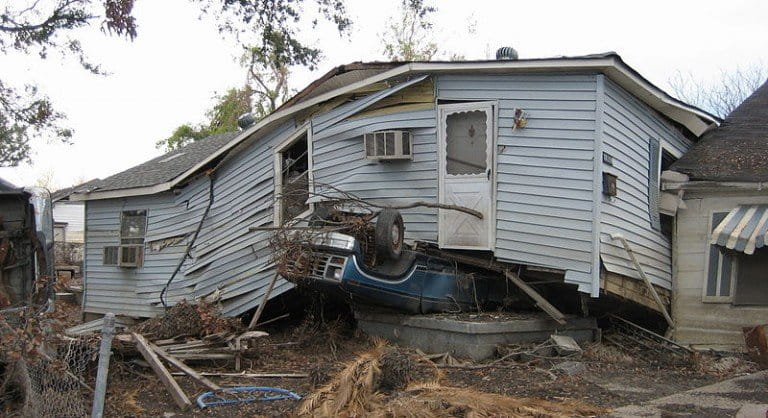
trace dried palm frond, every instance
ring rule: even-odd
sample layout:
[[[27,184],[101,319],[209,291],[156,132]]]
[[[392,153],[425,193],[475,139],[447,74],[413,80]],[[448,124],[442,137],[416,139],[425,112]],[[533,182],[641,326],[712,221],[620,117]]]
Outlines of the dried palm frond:
[[[385,344],[378,342],[373,348],[363,353],[334,377],[328,383],[306,398],[302,403],[297,414],[301,416],[310,416],[327,417],[344,415],[345,416],[360,416],[365,415],[380,407],[383,396],[376,391],[375,385],[380,372],[379,363]]]
[[[472,389],[443,386],[437,382],[414,384],[408,387],[404,395],[392,400],[383,408],[375,412],[374,416],[387,417],[447,417],[451,416],[490,417],[504,416],[509,417],[558,417],[593,416],[605,413],[607,411],[575,400],[565,400],[561,402],[555,402],[531,398],[517,398],[496,394],[479,392]]]

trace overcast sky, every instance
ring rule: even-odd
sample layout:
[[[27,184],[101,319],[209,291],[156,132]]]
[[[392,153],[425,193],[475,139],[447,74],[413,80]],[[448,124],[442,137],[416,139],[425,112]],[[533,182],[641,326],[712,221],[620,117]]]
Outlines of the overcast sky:
[[[139,26],[139,37],[133,42],[103,36],[94,28],[82,32],[83,43],[90,56],[112,74],[102,78],[85,72],[76,63],[53,58],[43,62],[33,57],[0,56],[1,77],[19,83],[34,81],[68,117],[68,125],[76,130],[72,146],[49,142],[41,138],[33,143],[33,163],[13,168],[0,168],[0,176],[19,185],[30,185],[52,172],[54,187],[64,187],[95,177],[103,178],[161,154],[154,142],[170,135],[173,129],[184,122],[201,122],[215,95],[243,83],[245,74],[236,61],[241,47],[221,38],[212,22],[198,20],[199,12],[190,0],[136,1],[135,12]],[[689,72],[701,80],[714,79],[721,70],[758,63],[768,64],[768,0],[695,1],[647,0],[643,2],[607,1],[487,1],[445,0],[433,2],[437,5],[435,37],[442,51],[462,54],[468,59],[488,59],[499,46],[514,46],[522,58],[579,55],[616,50],[624,60],[652,82],[666,89],[668,80],[676,71]],[[358,60],[383,60],[378,34],[385,30],[386,17],[395,14],[399,0],[346,0],[355,25],[349,39],[341,39],[330,26],[304,34],[308,40],[325,51],[325,59],[316,71],[294,70],[291,87],[298,90],[334,66]]]

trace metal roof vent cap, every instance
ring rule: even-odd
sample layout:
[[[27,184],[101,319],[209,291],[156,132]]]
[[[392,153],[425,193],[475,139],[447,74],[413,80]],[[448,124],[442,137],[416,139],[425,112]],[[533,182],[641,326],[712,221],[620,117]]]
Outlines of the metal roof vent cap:
[[[510,47],[500,47],[496,52],[496,60],[518,60],[518,52],[514,48]]]
[[[245,130],[256,122],[256,117],[251,113],[244,113],[244,114],[240,116],[237,120],[238,125],[241,130]]]

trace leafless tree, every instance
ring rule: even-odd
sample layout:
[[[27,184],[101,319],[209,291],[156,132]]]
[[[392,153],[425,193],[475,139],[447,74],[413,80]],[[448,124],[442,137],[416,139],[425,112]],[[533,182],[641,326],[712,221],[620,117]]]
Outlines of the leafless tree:
[[[739,66],[731,70],[721,70],[720,75],[708,83],[694,77],[692,73],[683,73],[679,71],[672,76],[668,82],[674,95],[681,100],[708,111],[721,118],[725,118],[731,112],[765,82],[768,77],[768,67],[761,63],[757,63],[743,67]]]

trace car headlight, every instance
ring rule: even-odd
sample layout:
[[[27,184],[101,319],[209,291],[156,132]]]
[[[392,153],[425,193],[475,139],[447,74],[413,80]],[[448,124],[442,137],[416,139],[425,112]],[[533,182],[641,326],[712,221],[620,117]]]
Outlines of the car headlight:
[[[342,269],[341,267],[333,266],[329,266],[326,270],[325,277],[330,279],[341,280],[342,276]]]

